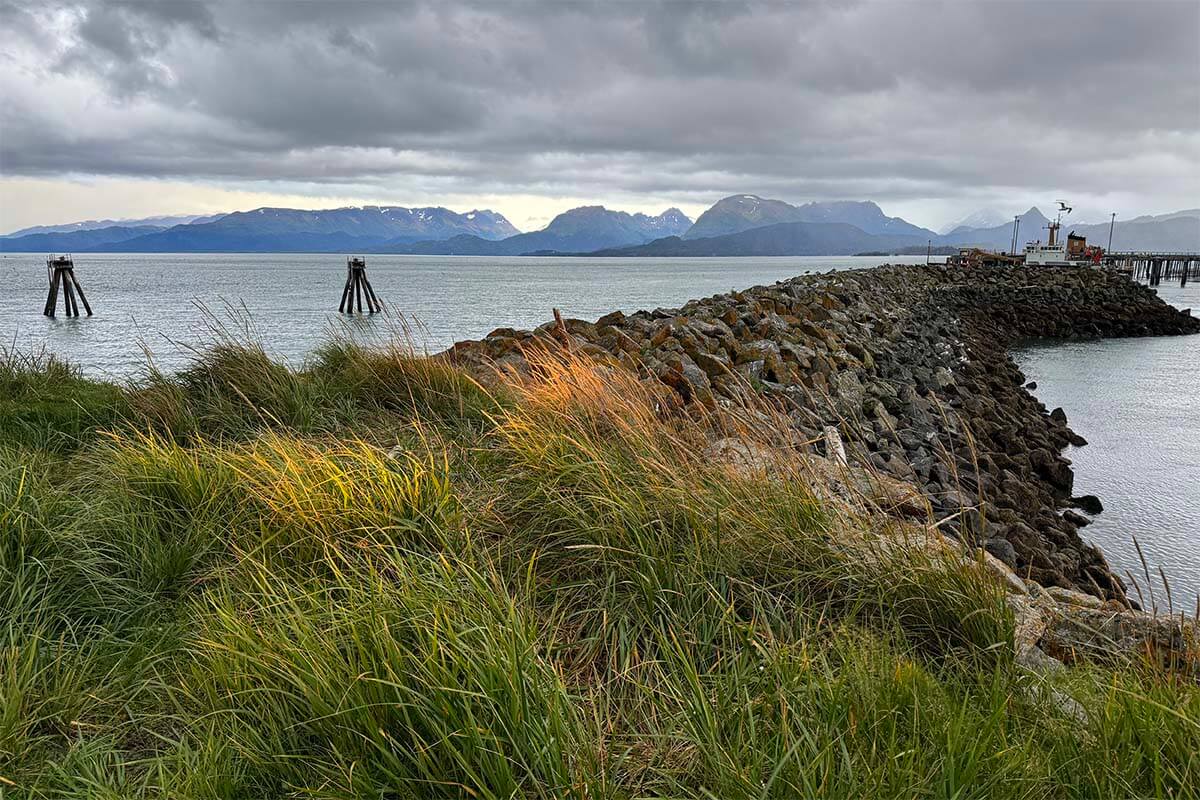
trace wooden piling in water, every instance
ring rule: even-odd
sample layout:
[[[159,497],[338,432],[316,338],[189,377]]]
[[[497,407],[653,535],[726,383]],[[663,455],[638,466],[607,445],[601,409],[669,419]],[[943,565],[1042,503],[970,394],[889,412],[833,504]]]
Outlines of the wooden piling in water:
[[[83,303],[86,315],[90,317],[93,313],[81,286],[76,279],[73,269],[73,259],[69,256],[51,256],[47,258],[48,295],[42,315],[53,318],[56,314],[59,294],[61,289],[65,314],[69,317],[79,317],[79,301]]]
[[[348,267],[346,281],[343,290],[340,304],[339,305],[339,313],[344,313],[347,300],[350,292],[352,281],[352,274]]]
[[[365,259],[358,257],[350,257],[347,262],[347,276],[339,306],[339,313],[362,313],[363,307],[363,299],[366,298],[368,313],[373,314],[382,311],[382,306],[365,274]]]

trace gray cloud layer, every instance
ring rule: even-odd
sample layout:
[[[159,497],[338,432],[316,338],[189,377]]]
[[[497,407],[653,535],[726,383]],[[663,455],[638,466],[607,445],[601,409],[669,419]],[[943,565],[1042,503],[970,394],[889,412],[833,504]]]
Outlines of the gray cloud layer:
[[[377,188],[401,184],[428,192],[632,196],[640,192],[706,200],[738,190],[789,198],[870,197],[881,200],[1048,192],[1099,197],[1118,191],[1153,206],[1200,194],[1200,4],[1194,2],[827,2],[771,4],[188,2],[1,3],[0,166],[5,176],[116,175],[235,181],[275,180]]]

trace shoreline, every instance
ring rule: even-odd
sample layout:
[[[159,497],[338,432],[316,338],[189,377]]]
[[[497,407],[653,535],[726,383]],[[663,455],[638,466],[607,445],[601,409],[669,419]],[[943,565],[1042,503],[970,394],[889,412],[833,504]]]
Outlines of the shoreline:
[[[448,353],[453,360],[483,373],[494,367],[524,369],[523,349],[551,339],[670,387],[681,406],[698,409],[735,404],[749,393],[770,397],[786,409],[805,451],[825,457],[823,431],[836,428],[855,461],[884,476],[913,486],[927,501],[943,532],[990,553],[1027,580],[1124,602],[1130,599],[1098,547],[1083,541],[1072,495],[1074,476],[1063,449],[1082,442],[1060,408],[1051,412],[1024,387],[1025,379],[1008,351],[1020,341],[1200,333],[1200,323],[1117,271],[1024,267],[1000,270],[884,265],[876,268],[799,276],[779,283],[692,301],[676,309],[607,315],[594,322],[570,319],[529,331],[498,329],[481,340],[457,343]]]

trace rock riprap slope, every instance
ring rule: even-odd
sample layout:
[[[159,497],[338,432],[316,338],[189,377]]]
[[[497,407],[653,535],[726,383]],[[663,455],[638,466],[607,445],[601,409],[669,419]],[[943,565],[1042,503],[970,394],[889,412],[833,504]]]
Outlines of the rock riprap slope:
[[[669,385],[684,409],[741,403],[751,392],[775,399],[790,417],[800,449],[828,457],[831,426],[840,433],[852,460],[892,480],[910,483],[926,498],[942,532],[987,551],[1028,581],[1090,593],[1102,599],[1125,600],[1123,583],[1110,570],[1100,550],[1082,540],[1077,528],[1088,520],[1070,506],[1095,506],[1096,498],[1072,499],[1073,475],[1064,448],[1085,443],[1068,426],[1062,410],[1049,411],[1024,387],[1024,377],[1007,352],[1019,340],[1168,335],[1200,332],[1200,320],[1165,304],[1151,291],[1113,270],[1028,267],[984,270],[930,265],[884,267],[817,274],[689,302],[681,308],[609,314],[593,323],[579,320],[546,323],[535,331],[496,330],[482,340],[458,343],[449,353],[457,362],[487,370],[496,366],[523,368],[528,347],[564,346]]]

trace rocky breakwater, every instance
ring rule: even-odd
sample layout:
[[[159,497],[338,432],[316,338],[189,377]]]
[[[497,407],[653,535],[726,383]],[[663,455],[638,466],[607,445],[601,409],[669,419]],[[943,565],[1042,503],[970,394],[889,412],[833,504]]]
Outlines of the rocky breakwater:
[[[1096,547],[1083,541],[1077,529],[1088,520],[1070,506],[1094,506],[1096,498],[1072,499],[1073,475],[1064,447],[1083,444],[1060,410],[1050,412],[1024,387],[1024,377],[1008,354],[1009,346],[1021,339],[1162,335],[1200,332],[1200,321],[1165,304],[1154,293],[1112,270],[1026,267],[989,269],[886,265],[871,269],[817,274],[689,302],[681,308],[610,314],[594,322],[571,319],[548,323],[534,331],[496,330],[480,341],[460,342],[447,355],[484,373],[496,367],[522,369],[528,347],[565,346],[670,386],[682,407],[697,409],[742,403],[751,394],[768,397],[786,411],[801,443],[814,455],[831,456],[829,428],[837,429],[851,460],[891,480],[905,482],[926,498],[940,531],[972,548],[982,548],[1030,583],[1082,592],[1104,601],[1127,602],[1123,585]]]

